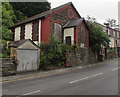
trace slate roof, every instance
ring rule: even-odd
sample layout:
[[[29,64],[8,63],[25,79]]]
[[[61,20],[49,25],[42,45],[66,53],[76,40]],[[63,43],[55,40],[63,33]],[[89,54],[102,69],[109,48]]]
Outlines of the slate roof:
[[[18,41],[14,41],[8,45],[10,46],[8,47],[16,47],[16,48],[23,44],[24,43],[28,41],[29,41],[33,44],[38,48],[40,48],[30,39],[23,39]]]
[[[67,3],[58,7],[54,8],[49,10],[36,15],[29,18],[25,20],[19,22],[10,28],[14,27],[19,26],[19,25],[27,23],[37,19],[44,18],[50,15],[51,14],[55,13],[56,12],[62,8],[66,7],[64,6],[72,5],[74,7],[72,3],[73,2],[68,2],[70,3]],[[75,8],[74,9],[77,11]],[[79,14],[78,15],[81,17]]]
[[[77,19],[69,21],[69,22],[64,25],[64,28],[75,27],[79,24],[81,24],[83,22],[83,18],[79,19]]]

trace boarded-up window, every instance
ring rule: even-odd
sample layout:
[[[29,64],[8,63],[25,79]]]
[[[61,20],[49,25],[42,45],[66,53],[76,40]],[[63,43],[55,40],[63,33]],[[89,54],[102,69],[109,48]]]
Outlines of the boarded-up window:
[[[24,39],[25,35],[25,25],[22,25],[21,28],[20,35],[20,39]]]
[[[12,37],[11,41],[14,41],[15,35],[15,28],[11,28],[11,30],[13,33],[12,32]]]
[[[71,36],[67,36],[65,39],[65,41],[67,45],[71,45]]]
[[[85,28],[81,27],[79,32],[78,35],[78,39],[79,45],[81,43],[85,43]]]
[[[38,35],[39,31],[39,21],[37,20],[33,22],[32,35],[32,40],[34,41],[38,41],[38,39],[39,33]]]
[[[62,26],[60,24],[56,23],[54,23],[54,35],[55,35],[60,39],[58,40],[62,40]]]

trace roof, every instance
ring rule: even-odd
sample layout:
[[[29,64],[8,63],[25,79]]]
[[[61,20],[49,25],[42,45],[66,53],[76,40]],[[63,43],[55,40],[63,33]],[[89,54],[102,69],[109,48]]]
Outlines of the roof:
[[[77,26],[77,25],[82,23],[83,19],[82,17],[81,19],[77,19],[69,21],[68,23],[64,25],[64,28],[74,27]]]
[[[67,3],[58,7],[54,8],[49,10],[36,15],[29,18],[25,20],[19,22],[10,28],[14,27],[19,26],[19,25],[27,23],[37,19],[44,18],[45,18],[51,14],[55,13],[56,12],[62,8],[66,7],[64,6],[72,5],[76,11],[77,11],[74,6],[73,6],[72,2],[68,2],[70,3]],[[78,15],[81,17],[79,14]],[[77,13],[78,13],[79,12],[77,12]]]
[[[10,46],[8,47],[16,47],[16,48],[20,46],[26,42],[29,41],[30,42],[38,48],[39,48],[32,40],[28,39],[23,39],[18,41],[14,41],[8,45]]]
[[[112,30],[120,32],[118,29],[114,28],[108,26],[107,28],[111,29]],[[98,23],[97,24],[99,25],[106,28],[107,27],[105,25]],[[110,24],[108,23],[103,23],[108,25]]]
[[[75,19],[70,21],[64,25],[64,28],[76,27],[78,25],[84,23],[88,30],[89,30],[89,28],[84,18],[79,18],[81,19]]]

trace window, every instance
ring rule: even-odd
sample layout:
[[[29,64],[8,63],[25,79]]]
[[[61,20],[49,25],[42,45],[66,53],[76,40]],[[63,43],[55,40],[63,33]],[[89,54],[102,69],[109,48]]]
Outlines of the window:
[[[119,32],[117,30],[117,38],[119,38]]]
[[[32,35],[32,40],[34,41],[38,41],[38,37],[39,29],[39,21],[37,20],[33,22]]]
[[[116,37],[116,33],[117,32],[113,31],[113,36]]]
[[[62,26],[60,24],[56,23],[54,23],[54,35],[56,35],[59,39],[60,41],[62,38]]]
[[[81,43],[85,43],[85,28],[81,27],[79,32],[78,35],[78,39],[79,45]]]
[[[71,36],[67,36],[66,38],[65,36],[65,41],[67,45],[71,45]]]
[[[74,13],[72,9],[69,9],[68,12],[68,16],[69,18],[73,18],[74,17]]]
[[[21,28],[20,35],[20,39],[24,39],[25,35],[25,25],[22,25]]]
[[[11,28],[12,33],[13,32],[12,36],[12,40],[10,41],[14,41],[15,35],[15,28]]]
[[[103,26],[103,31],[106,32],[106,28],[104,27]]]
[[[111,30],[107,29],[108,35],[110,35],[110,31]]]

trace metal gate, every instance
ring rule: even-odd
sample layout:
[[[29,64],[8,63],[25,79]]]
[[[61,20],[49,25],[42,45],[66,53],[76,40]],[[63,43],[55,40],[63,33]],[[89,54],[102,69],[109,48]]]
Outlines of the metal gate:
[[[39,54],[38,50],[27,50],[29,49],[25,50],[21,49],[17,51],[17,56],[18,62],[17,71],[28,71],[37,70],[38,69],[39,59]]]

